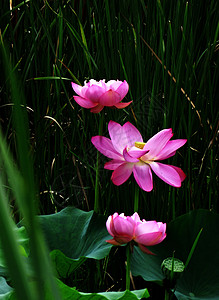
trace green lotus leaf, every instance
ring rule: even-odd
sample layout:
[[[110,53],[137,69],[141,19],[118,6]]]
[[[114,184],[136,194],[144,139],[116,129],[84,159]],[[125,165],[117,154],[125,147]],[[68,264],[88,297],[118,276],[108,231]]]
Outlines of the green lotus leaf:
[[[39,216],[39,220],[44,233],[44,235],[50,251],[55,250],[59,250],[68,257],[73,259],[78,260],[82,257],[97,259],[101,259],[107,256],[112,246],[105,241],[110,238],[106,228],[106,217],[96,214],[92,211],[86,212],[73,207],[67,207],[60,212],[55,214]]]
[[[115,300],[119,299],[124,300],[135,300],[149,297],[149,293],[148,293],[147,289],[138,290],[134,291],[111,292],[95,293],[85,293],[77,291],[75,288],[71,288],[69,287],[59,280],[57,280],[60,291],[60,293],[61,299],[66,300],[70,300],[74,299],[75,300],[80,299],[80,300],[84,299],[89,300],[89,299],[96,300]],[[45,300],[49,300],[51,299],[49,294],[45,296]]]
[[[78,260],[79,259],[72,259],[63,254],[60,250],[53,250],[50,254],[51,259],[55,268],[57,275],[58,278],[69,278],[72,273],[86,260],[86,257],[82,257]]]

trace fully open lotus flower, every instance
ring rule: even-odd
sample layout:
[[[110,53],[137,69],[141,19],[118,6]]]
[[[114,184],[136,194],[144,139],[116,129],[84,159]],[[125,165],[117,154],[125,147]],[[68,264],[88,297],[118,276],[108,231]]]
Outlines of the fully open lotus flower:
[[[111,80],[107,82],[104,80],[97,81],[92,78],[87,84],[86,80],[83,87],[72,82],[72,87],[75,92],[78,96],[73,96],[76,102],[81,106],[85,108],[91,108],[91,112],[96,113],[100,112],[105,106],[111,107],[115,107],[120,109],[128,106],[132,101],[125,103],[121,103],[122,99],[125,97],[128,92],[129,87],[127,81]]]
[[[179,139],[170,141],[173,135],[171,128],[160,131],[145,143],[144,143],[141,135],[139,132],[131,123],[127,122],[122,126],[114,121],[110,121],[108,125],[109,134],[111,139],[101,136],[92,137],[91,141],[96,148],[103,154],[112,160],[106,163],[104,167],[105,169],[114,170],[111,179],[115,185],[120,185],[127,181],[130,176],[133,172],[136,181],[142,189],[149,192],[153,189],[152,171],[161,179],[168,184],[176,187],[180,187],[182,182],[186,176],[180,168],[171,165],[167,165],[156,161],[163,160],[175,155],[177,149],[181,147],[186,143],[187,139]]]
[[[165,239],[166,235],[166,224],[161,222],[140,220],[138,213],[135,213],[131,216],[126,217],[123,213],[119,215],[118,213],[114,213],[114,214],[108,217],[106,224],[107,229],[109,234],[114,238],[106,242],[116,245],[120,245],[125,244],[132,241],[132,240],[136,242],[142,251],[149,254],[154,254],[150,250],[145,247],[148,246],[152,246],[157,244],[161,242]]]

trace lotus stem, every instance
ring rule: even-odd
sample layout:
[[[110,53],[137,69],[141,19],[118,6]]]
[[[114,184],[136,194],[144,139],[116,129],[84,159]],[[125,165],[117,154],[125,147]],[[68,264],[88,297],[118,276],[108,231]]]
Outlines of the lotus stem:
[[[130,264],[131,250],[129,242],[126,247],[126,259],[127,257],[126,264],[126,290],[130,290]]]
[[[100,155],[98,151],[97,153],[96,166],[96,170],[95,187],[95,195],[94,210],[96,213],[100,213],[100,209],[99,196],[99,159]],[[102,135],[103,119],[104,115],[102,114],[98,114],[100,115],[99,128],[99,135]]]

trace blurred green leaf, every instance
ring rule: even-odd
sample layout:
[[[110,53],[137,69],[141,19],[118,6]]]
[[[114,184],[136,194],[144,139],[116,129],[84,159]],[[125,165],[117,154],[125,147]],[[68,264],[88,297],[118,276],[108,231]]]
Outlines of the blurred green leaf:
[[[7,283],[5,279],[6,278],[0,277],[0,299],[5,299],[3,300],[11,299],[12,291],[13,290]]]
[[[32,79],[35,80],[60,80],[60,79],[64,80],[71,81],[72,79],[62,77],[48,76],[46,77],[36,77]],[[30,78],[29,80],[31,80]]]
[[[28,238],[26,230],[24,226],[23,226],[19,228],[15,227],[14,230],[15,233],[17,237],[17,242],[19,245],[20,253],[23,256],[27,257],[29,254],[29,238]],[[0,267],[6,267],[6,266],[3,253],[2,251],[1,242],[0,245]]]
[[[195,249],[190,261],[182,276],[177,282],[175,293],[178,299],[218,299],[219,291],[219,256],[217,255],[219,252],[219,230],[218,232],[219,215],[206,210],[200,209],[181,216],[168,224],[167,229],[167,238],[161,244],[149,248],[157,255],[153,256],[150,256],[143,253],[139,248],[135,247],[131,262],[131,270],[133,275],[136,276],[140,275],[147,281],[160,281],[164,279],[164,276],[161,271],[161,264],[164,259],[172,255],[175,250],[174,256],[185,262],[187,259],[194,242],[201,228],[204,228]]]

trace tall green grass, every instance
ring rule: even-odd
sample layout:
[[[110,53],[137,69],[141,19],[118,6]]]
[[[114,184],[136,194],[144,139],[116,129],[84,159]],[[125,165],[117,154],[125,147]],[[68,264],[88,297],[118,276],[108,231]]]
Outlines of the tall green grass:
[[[88,111],[79,107],[72,98],[73,93],[69,80],[82,83],[87,79],[127,79],[130,89],[127,99],[133,99],[133,105],[122,111],[104,109],[103,134],[107,135],[107,122],[112,119],[122,124],[128,120],[138,127],[146,141],[160,129],[172,127],[176,138],[188,138],[188,143],[170,162],[182,167],[187,174],[187,178],[181,189],[177,190],[168,186],[155,178],[155,187],[153,193],[139,192],[142,214],[167,219],[195,208],[202,207],[217,210],[217,180],[216,171],[218,163],[216,153],[218,112],[216,108],[216,85],[218,78],[217,59],[218,27],[216,2],[212,1],[207,12],[197,1],[172,1],[168,3],[140,1],[99,2],[95,1],[78,2],[70,1],[66,3],[30,2],[23,3],[11,12],[5,6],[1,19],[1,31],[10,48],[10,58],[12,66],[17,73],[27,101],[31,143],[35,163],[34,168],[40,191],[40,208],[43,213],[54,211],[64,205],[73,204],[86,209],[84,198],[85,192],[92,209],[94,194],[96,151],[89,141],[92,136],[98,134],[99,118]],[[125,202],[127,212],[133,210],[134,193],[131,198],[128,188],[134,189],[135,184],[133,178],[120,188],[114,187],[110,181],[110,171],[99,170],[102,174],[100,183],[101,193],[100,197],[104,207],[111,206],[111,212],[116,209],[121,210]],[[2,77],[3,104],[11,104],[10,95],[5,78]],[[8,134],[12,150],[17,150],[11,134],[12,123],[7,124],[3,117],[3,126]],[[3,115],[10,117],[12,110],[11,105],[0,108]],[[100,168],[104,166],[105,158],[101,158]],[[63,197],[70,200],[63,204]]]
[[[99,192],[99,200],[101,212],[107,215],[116,211],[132,214],[137,202],[140,216],[146,219],[155,219],[159,221],[169,221],[182,214],[197,208],[205,208],[218,212],[218,135],[218,110],[217,97],[218,71],[218,1],[210,1],[207,10],[205,1],[110,1],[26,1],[18,3],[11,12],[7,3],[1,3],[0,27],[1,31],[1,47],[6,47],[7,60],[2,52],[0,67],[6,71],[0,74],[0,89],[1,93],[0,120],[3,135],[2,140],[6,141],[22,176],[28,187],[23,196],[15,196],[22,201],[17,204],[18,211],[15,215],[15,221],[25,216],[33,238],[33,249],[38,240],[38,230],[33,220],[36,213],[48,214],[53,213],[69,205],[73,205],[86,210],[94,208],[95,190]],[[105,109],[100,113],[104,115],[102,131],[104,136],[108,136],[107,125],[110,119],[122,124],[128,120],[139,129],[145,141],[163,128],[173,128],[174,138],[187,138],[188,142],[168,163],[181,167],[187,173],[187,178],[180,189],[170,187],[154,176],[154,190],[150,193],[139,190],[133,177],[120,187],[114,186],[110,180],[111,172],[103,169],[106,158],[99,155],[99,178],[98,187],[96,181],[97,151],[91,144],[91,137],[98,134],[100,117],[79,106],[74,102],[70,81],[82,83],[92,78],[108,80],[112,79],[127,80],[130,88],[126,100],[133,100],[133,104],[123,110]],[[34,259],[37,272],[41,272],[41,263],[37,269],[40,253],[36,250]],[[17,182],[17,175],[11,171],[11,182]],[[13,186],[14,190],[19,193],[19,187]]]
[[[3,137],[0,131],[0,163],[1,167],[0,188],[0,223],[1,227],[0,236],[0,244],[4,252],[4,256],[9,272],[9,276],[16,291],[17,299],[44,299],[45,291],[49,290],[54,299],[60,299],[53,275],[46,246],[40,229],[35,217],[38,205],[37,200],[33,166],[30,151],[28,125],[25,99],[23,93],[22,85],[19,85],[20,80],[17,79],[12,68],[8,53],[9,51],[1,35],[1,56],[4,62],[3,66],[5,77],[10,88],[10,96],[13,103],[12,112],[12,123],[16,138],[16,165],[6,144],[6,137]],[[15,219],[20,218],[25,226],[29,236],[31,264],[31,267],[27,265],[24,256],[20,254],[22,252],[18,245],[18,237],[16,233],[14,221],[11,217],[10,203],[13,196],[16,201],[14,205],[19,209],[18,214]]]

